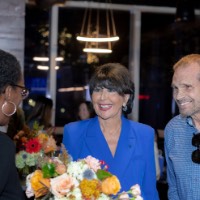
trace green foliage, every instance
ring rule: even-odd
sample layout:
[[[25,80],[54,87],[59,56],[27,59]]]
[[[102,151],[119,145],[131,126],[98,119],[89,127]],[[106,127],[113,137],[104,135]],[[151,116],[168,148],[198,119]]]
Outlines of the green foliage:
[[[43,177],[46,178],[51,178],[55,176],[55,164],[51,163],[45,163],[42,167]]]
[[[43,126],[39,126],[39,122],[35,121],[34,120],[33,126],[33,130],[37,131],[42,130],[43,130],[44,126],[42,125]]]
[[[103,170],[104,169],[100,169],[96,171],[98,172],[96,174],[99,180],[104,180],[104,179],[112,176],[112,174],[107,171]]]

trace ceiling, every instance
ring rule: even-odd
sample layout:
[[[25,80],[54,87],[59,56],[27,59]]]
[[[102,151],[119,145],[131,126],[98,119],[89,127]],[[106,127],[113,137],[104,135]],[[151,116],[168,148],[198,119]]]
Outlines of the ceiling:
[[[115,4],[122,4],[141,5],[157,6],[176,7],[177,5],[177,3],[182,4],[189,6],[193,6],[195,9],[199,9],[200,7],[200,1],[198,0],[92,0],[94,2],[99,2],[103,3],[107,2],[111,2]],[[70,0],[26,0],[27,4],[40,7],[42,8],[46,8],[50,7],[55,4],[60,3],[58,4],[62,4]],[[77,0],[72,0],[75,1],[79,1]],[[87,0],[90,1],[92,1],[91,0]]]

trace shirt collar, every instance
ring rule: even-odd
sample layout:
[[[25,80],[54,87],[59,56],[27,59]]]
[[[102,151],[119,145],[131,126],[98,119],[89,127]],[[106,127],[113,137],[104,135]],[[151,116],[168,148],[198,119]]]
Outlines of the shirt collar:
[[[186,116],[186,121],[190,126],[194,127],[194,124],[192,119],[189,115],[187,118]]]

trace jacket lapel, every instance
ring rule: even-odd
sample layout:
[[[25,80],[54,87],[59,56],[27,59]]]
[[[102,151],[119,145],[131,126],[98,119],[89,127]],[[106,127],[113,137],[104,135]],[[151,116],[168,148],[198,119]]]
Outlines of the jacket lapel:
[[[123,177],[123,174],[128,166],[132,156],[135,149],[136,138],[134,132],[133,128],[131,127],[131,123],[126,119],[122,116],[122,128],[115,155],[114,158],[112,155],[104,137],[101,131],[100,127],[97,116],[90,124],[88,127],[86,136],[85,143],[88,149],[92,156],[100,160],[104,160],[109,166],[109,171],[121,178]]]
[[[112,156],[108,146],[104,137],[101,131],[98,119],[98,117],[95,117],[93,121],[89,125],[87,131],[86,137],[85,139],[85,143],[88,149],[92,156],[100,160],[104,160],[106,163],[106,161],[111,159]]]
[[[131,127],[131,123],[126,119],[123,116],[122,118],[122,129],[121,134],[119,139],[117,148],[114,159],[113,163],[110,167],[113,173],[117,175],[121,180],[123,176],[123,175],[127,168],[133,156],[134,151],[136,147],[136,136],[135,136],[133,128]]]

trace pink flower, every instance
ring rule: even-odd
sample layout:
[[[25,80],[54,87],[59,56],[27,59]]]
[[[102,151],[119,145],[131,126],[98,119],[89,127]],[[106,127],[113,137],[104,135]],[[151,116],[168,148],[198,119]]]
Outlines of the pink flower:
[[[50,181],[51,187],[51,191],[57,198],[61,198],[63,197],[73,188],[74,184],[73,178],[69,176],[65,173],[55,178],[52,178]]]
[[[65,165],[63,164],[57,164],[56,167],[56,172],[61,175],[62,174],[66,172],[66,170],[67,170]]]
[[[126,192],[122,192],[119,197],[119,200],[129,200],[129,196]]]
[[[140,196],[138,196],[134,199],[137,200],[142,200],[144,199]]]
[[[101,166],[99,165],[101,165],[99,161],[100,160],[98,160],[95,158],[91,156],[87,156],[84,160],[85,160],[90,169],[94,170],[96,173],[98,169],[101,169]]]
[[[141,192],[140,187],[137,183],[136,185],[132,186],[131,189],[132,194],[134,197],[141,196]]]
[[[52,137],[54,136],[49,136],[51,137],[48,137],[47,141],[43,143],[43,149],[45,153],[47,153],[55,151],[57,148],[56,142],[54,138]]]

